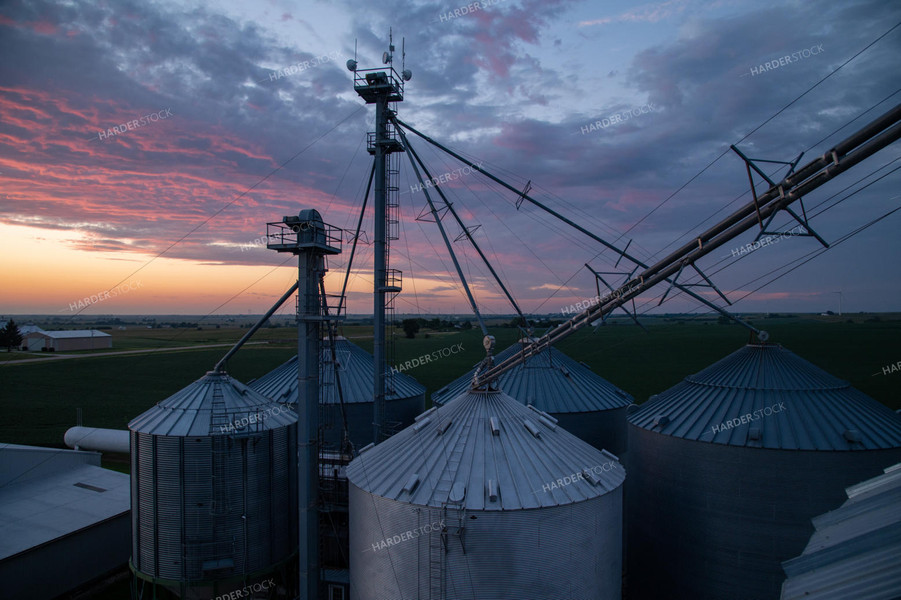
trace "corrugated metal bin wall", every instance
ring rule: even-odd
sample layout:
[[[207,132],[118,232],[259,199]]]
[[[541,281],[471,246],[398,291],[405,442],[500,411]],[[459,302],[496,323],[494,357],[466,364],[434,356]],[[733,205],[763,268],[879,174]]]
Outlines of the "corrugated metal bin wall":
[[[134,536],[133,563],[138,570],[153,577],[190,582],[211,579],[203,570],[204,562],[225,559],[234,561],[228,576],[255,572],[287,558],[296,548],[296,511],[290,509],[296,502],[296,429],[295,425],[225,441],[226,451],[222,461],[223,488],[228,491],[224,506],[214,506],[213,481],[214,477],[212,437],[167,437],[132,432],[132,515]]]
[[[879,474],[885,466],[901,459],[901,450],[857,452],[831,452],[749,449],[721,446],[712,454],[710,444],[689,441],[632,427],[629,454],[629,478],[626,491],[629,530],[628,553],[630,599],[654,599],[675,596],[696,599],[747,598],[777,598],[785,576],[780,562],[801,554],[813,530],[810,518],[838,507],[845,497],[844,488],[865,478]]]
[[[449,548],[443,568],[446,575],[444,599],[520,600],[619,600],[621,587],[622,487],[611,493],[573,505],[518,511],[468,511],[465,539],[466,554],[455,536],[448,536]],[[374,496],[351,484],[351,600],[414,600],[431,598],[430,559],[431,545],[440,543],[440,533],[426,533],[388,548],[375,550],[372,545],[394,535],[400,535],[445,518],[440,508],[415,507],[405,503]]]

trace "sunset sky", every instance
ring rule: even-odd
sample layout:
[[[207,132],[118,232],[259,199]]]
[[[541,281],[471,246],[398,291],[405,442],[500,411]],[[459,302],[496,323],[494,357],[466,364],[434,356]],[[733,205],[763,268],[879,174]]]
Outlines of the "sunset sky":
[[[734,143],[753,158],[790,161],[803,151],[805,164],[901,101],[901,3],[884,1],[669,0],[664,2],[495,0],[472,11],[470,2],[348,1],[10,1],[0,6],[0,314],[232,314],[265,311],[293,282],[296,262],[259,244],[268,222],[315,207],[332,226],[354,229],[371,162],[364,143],[375,113],[356,93],[344,62],[356,53],[360,68],[378,67],[392,27],[398,66],[402,39],[412,74],[399,117],[520,188],[531,182],[533,196],[567,217],[651,263],[751,199],[743,162],[727,148]],[[789,272],[819,251],[817,242],[809,237],[787,239],[736,258],[727,248],[699,263],[741,311],[837,311],[840,291],[846,311],[901,311],[901,210]],[[526,203],[516,208],[516,195],[476,174],[463,175],[448,184],[448,194],[475,237],[526,312],[552,313],[595,292],[594,276],[583,265],[611,272],[617,256]],[[426,205],[405,155],[398,155],[402,239],[393,242],[391,264],[405,273],[397,312],[417,314],[469,311],[434,223],[416,219]],[[815,231],[831,243],[901,206],[901,144],[897,142],[804,199]],[[470,245],[453,243],[483,311],[488,315],[513,312]],[[370,313],[372,246],[358,249],[348,297],[350,313]],[[641,297],[640,312],[709,312],[683,295],[655,308],[663,287]],[[436,176],[463,166],[414,138],[412,143]],[[329,292],[339,291],[350,245],[330,261]],[[80,299],[112,289],[120,291],[90,307],[73,309]],[[760,66],[793,54],[799,58],[768,70]],[[444,222],[453,240],[461,231],[448,217]],[[775,222],[781,231],[794,227],[785,214]],[[770,164],[765,169],[781,179],[786,168]],[[371,212],[364,222],[366,242],[372,235]],[[751,243],[749,231],[729,248]]]

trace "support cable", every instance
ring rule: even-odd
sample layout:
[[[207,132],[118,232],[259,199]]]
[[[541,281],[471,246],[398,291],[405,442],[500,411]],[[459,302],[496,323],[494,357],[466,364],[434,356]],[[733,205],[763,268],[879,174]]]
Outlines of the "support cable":
[[[345,272],[345,275],[339,300],[338,314],[340,315],[345,299],[345,295],[351,271],[365,213],[368,199],[372,184],[375,172],[375,162],[373,161],[365,194],[364,195],[359,217],[352,245]]]
[[[342,442],[339,451],[342,455],[346,453],[353,456],[353,446],[349,436],[349,427],[341,382],[335,342],[336,340],[336,333],[337,317],[340,316],[340,307],[335,320],[329,319],[326,320],[328,337],[336,391],[337,391],[342,421]],[[324,316],[329,318],[329,310],[323,275],[319,281],[321,304]],[[320,384],[320,396],[324,387]],[[339,301],[339,308],[340,303],[343,299],[343,294]]]
[[[488,331],[468,284],[457,259],[451,243],[441,222],[441,218],[436,208],[426,187],[417,165],[410,153],[406,153],[416,176],[421,185],[432,214],[438,227],[454,265],[472,309],[478,321],[484,336],[489,336]],[[409,147],[408,141],[402,129],[397,128],[397,132],[401,137],[405,149]]]
[[[431,138],[411,127],[399,119],[395,118],[395,122],[440,149],[499,184],[551,215],[609,249],[614,251],[623,258],[627,259],[639,267],[646,269],[651,268],[639,259],[622,250],[595,234],[538,201],[522,190],[519,190]],[[669,283],[699,301],[718,310],[710,301],[673,280],[664,279]],[[403,128],[397,131],[403,135]]]
[[[288,291],[279,298],[279,299],[258,321],[216,364],[213,370],[219,372],[223,371],[228,360],[257,332],[265,323],[294,293],[298,288],[298,284],[296,281]]]
[[[488,259],[483,252],[471,234],[470,230],[463,222],[451,202],[450,203],[439,185],[435,185],[435,189],[450,213],[454,218],[462,230],[462,234],[466,237],[477,252],[495,280],[522,321],[522,326],[528,329],[528,322],[521,309],[508,290]],[[434,180],[428,169],[421,159],[416,151],[409,143],[403,134],[401,134],[406,148],[416,161],[422,168],[429,181]]]

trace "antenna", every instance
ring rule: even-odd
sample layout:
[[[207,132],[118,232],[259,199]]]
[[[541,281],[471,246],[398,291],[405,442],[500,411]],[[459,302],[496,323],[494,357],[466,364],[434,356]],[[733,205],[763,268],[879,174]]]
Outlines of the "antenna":
[[[352,72],[356,72],[357,67],[358,63],[356,59],[357,59],[357,40],[355,37],[355,43],[354,58],[347,61],[346,64],[347,69]]]
[[[402,38],[402,69],[401,76],[404,81],[409,81],[412,77],[412,71],[405,69],[405,38]]]
[[[382,56],[382,62],[387,65],[390,65],[393,69],[393,53],[395,49],[393,42],[393,35],[392,30],[393,29],[389,28],[389,46],[388,51],[384,52]]]

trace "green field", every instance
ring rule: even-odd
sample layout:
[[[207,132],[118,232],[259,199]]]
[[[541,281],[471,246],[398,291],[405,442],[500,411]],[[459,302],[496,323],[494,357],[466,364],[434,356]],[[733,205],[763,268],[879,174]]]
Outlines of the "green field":
[[[0,442],[61,447],[64,430],[75,424],[76,408],[82,408],[85,426],[125,428],[128,421],[211,370],[228,347],[157,351],[149,354],[97,356],[82,352],[78,358],[55,359],[45,356],[39,364],[0,364]],[[712,319],[657,317],[643,319],[647,332],[620,320],[593,331],[581,331],[560,344],[559,348],[634,396],[639,403],[732,352],[748,341],[748,331],[737,325],[719,325]],[[753,320],[755,325],[770,332],[772,339],[894,409],[901,409],[901,371],[884,375],[881,368],[901,361],[901,319],[896,315],[880,315],[878,320],[867,314],[841,318],[808,316]],[[415,339],[396,338],[397,364],[459,342],[464,352],[405,371],[427,387],[427,396],[466,371],[484,356],[480,331],[420,332]],[[187,329],[134,329],[112,331],[114,351],[233,343],[248,330],[239,328]],[[273,342],[245,346],[228,364],[228,372],[242,382],[257,378],[284,362],[295,352],[293,328],[262,329],[252,340]],[[372,350],[371,327],[344,327],[341,333],[368,351]],[[498,327],[492,330],[500,350],[517,339],[516,329]],[[3,353],[6,360],[35,357],[41,353]]]

